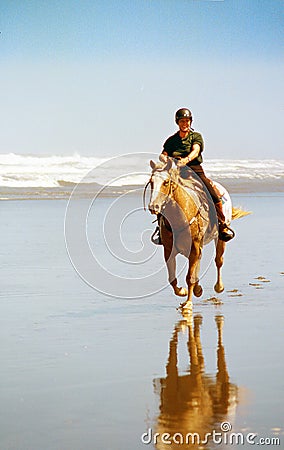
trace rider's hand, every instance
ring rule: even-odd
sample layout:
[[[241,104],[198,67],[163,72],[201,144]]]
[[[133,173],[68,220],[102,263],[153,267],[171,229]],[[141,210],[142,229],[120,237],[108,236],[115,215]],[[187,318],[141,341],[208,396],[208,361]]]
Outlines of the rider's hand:
[[[168,159],[168,156],[166,154],[162,153],[159,155],[159,160],[164,163],[167,163]]]
[[[184,167],[189,161],[188,162],[188,157],[184,157],[186,158],[180,158],[180,159],[176,161],[176,166],[179,167]]]

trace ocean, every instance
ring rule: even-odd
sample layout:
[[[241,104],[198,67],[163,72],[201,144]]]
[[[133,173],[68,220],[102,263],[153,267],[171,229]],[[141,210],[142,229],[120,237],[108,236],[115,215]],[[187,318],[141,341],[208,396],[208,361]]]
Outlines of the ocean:
[[[68,198],[75,187],[80,182],[80,196],[90,196],[104,188],[104,195],[115,195],[126,190],[138,188],[144,186],[149,177],[150,170],[149,163],[150,159],[157,160],[158,155],[154,153],[137,153],[127,154],[112,158],[102,158],[81,156],[77,154],[66,156],[51,155],[47,156],[21,155],[11,153],[0,155],[0,196],[2,200],[31,198]],[[284,160],[233,160],[213,159],[206,161],[203,165],[208,177],[225,185],[232,193],[249,192],[284,192]]]

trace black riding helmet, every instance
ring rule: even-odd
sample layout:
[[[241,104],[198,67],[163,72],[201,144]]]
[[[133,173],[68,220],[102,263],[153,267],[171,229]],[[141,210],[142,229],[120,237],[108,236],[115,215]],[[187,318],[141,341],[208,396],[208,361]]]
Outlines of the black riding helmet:
[[[175,115],[175,120],[177,124],[180,119],[185,118],[189,120],[192,120],[192,114],[190,110],[186,108],[182,108],[178,110]]]

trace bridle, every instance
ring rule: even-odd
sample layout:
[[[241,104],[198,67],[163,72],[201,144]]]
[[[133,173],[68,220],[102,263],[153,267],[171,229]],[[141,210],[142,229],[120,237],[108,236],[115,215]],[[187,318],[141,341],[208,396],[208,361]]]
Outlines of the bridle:
[[[174,182],[169,173],[169,186],[168,193],[162,194],[165,196],[165,200],[163,203],[163,209],[164,209],[166,205],[171,199],[172,193],[174,192],[176,184],[176,182]],[[152,178],[156,171],[157,172],[161,172],[165,171],[165,168],[161,168],[161,169],[156,168],[154,169],[153,170],[150,179],[149,179],[144,188],[143,195],[143,205],[145,212],[146,210],[145,199],[146,195],[146,191],[149,185],[151,186],[151,199],[153,190],[152,183]]]

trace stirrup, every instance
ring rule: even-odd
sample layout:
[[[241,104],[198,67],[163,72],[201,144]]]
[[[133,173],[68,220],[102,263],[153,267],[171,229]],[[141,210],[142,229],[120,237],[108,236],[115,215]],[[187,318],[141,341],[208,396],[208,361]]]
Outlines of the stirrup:
[[[160,234],[160,230],[159,226],[157,226],[154,232],[151,237],[151,241],[156,245],[162,245]]]
[[[222,230],[219,227],[219,239],[225,242],[227,242],[234,238],[235,237],[235,233],[229,226],[225,225]],[[228,233],[227,231],[228,230],[232,233]]]

